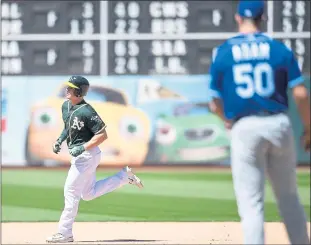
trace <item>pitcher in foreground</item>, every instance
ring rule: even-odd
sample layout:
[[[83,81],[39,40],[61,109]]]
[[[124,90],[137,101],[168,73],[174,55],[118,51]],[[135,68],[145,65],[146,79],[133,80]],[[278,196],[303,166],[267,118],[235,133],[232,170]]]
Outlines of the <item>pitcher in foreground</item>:
[[[294,55],[282,42],[273,39],[261,33],[259,27],[262,20],[264,9],[264,1],[239,1],[238,12],[235,17],[238,24],[240,34],[227,40],[217,48],[210,70],[211,78],[210,88],[214,98],[210,104],[210,109],[222,118],[231,129],[231,162],[234,188],[244,236],[244,244],[264,244],[264,193],[266,172],[276,198],[279,210],[287,231],[291,244],[310,244],[306,223],[306,216],[299,199],[296,180],[296,156],[292,126],[287,114],[288,106],[287,92],[289,87],[294,98],[300,114],[305,131],[303,141],[305,150],[310,150],[310,109],[308,92],[303,84],[304,80]]]
[[[55,243],[74,242],[72,229],[75,218],[77,215],[79,203],[81,198],[86,201],[92,200],[98,197],[113,191],[127,184],[133,184],[141,188],[143,187],[141,180],[134,174],[128,166],[127,166],[114,175],[102,180],[96,181],[96,169],[100,162],[101,155],[101,151],[98,146],[107,139],[106,125],[91,105],[84,100],[84,96],[86,95],[90,85],[87,79],[81,76],[72,76],[66,84],[66,96],[67,100],[62,104],[62,118],[65,125],[62,133],[53,146],[54,153],[58,154],[61,148],[61,145],[66,139],[69,151],[72,156],[71,164],[65,184],[64,191],[65,205],[59,221],[58,232],[45,241]]]

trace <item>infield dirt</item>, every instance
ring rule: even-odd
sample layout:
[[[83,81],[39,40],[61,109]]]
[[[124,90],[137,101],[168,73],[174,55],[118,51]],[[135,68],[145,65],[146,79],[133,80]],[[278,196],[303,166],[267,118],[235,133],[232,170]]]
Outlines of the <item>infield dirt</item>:
[[[75,240],[74,244],[242,244],[242,236],[240,223],[236,222],[182,222],[178,223],[174,222],[161,222],[157,223],[151,222],[104,222],[98,223],[94,222],[90,223],[84,222],[74,223],[74,236]],[[51,235],[57,230],[57,223],[2,223],[2,244],[45,244],[46,237]],[[288,239],[283,224],[279,223],[266,223],[266,244],[289,244]],[[310,223],[308,223],[308,229],[310,232]]]

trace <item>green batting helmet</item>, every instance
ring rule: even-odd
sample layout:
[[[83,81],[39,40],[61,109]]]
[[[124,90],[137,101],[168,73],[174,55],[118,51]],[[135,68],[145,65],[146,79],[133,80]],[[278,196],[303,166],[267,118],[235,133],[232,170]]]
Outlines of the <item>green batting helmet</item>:
[[[65,82],[65,84],[74,89],[74,95],[78,97],[81,97],[86,95],[88,91],[90,85],[88,80],[84,77],[75,75],[70,77],[69,81]]]

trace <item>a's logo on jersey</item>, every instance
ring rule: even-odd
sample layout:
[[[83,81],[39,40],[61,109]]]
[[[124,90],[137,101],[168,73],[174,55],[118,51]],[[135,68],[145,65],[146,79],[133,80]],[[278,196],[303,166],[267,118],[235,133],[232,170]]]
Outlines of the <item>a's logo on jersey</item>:
[[[73,123],[71,127],[71,128],[81,130],[84,126],[84,122],[83,121],[79,121],[77,117],[74,117]]]

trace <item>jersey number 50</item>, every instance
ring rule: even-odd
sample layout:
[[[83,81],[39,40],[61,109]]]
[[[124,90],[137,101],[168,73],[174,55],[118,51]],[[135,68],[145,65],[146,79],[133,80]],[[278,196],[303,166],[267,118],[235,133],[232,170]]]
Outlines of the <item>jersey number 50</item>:
[[[241,64],[233,66],[233,75],[234,81],[237,85],[236,92],[241,98],[247,99],[252,97],[255,93],[263,97],[269,97],[274,93],[275,89],[273,71],[271,67],[268,63],[259,63],[253,66],[249,63],[245,64]]]

